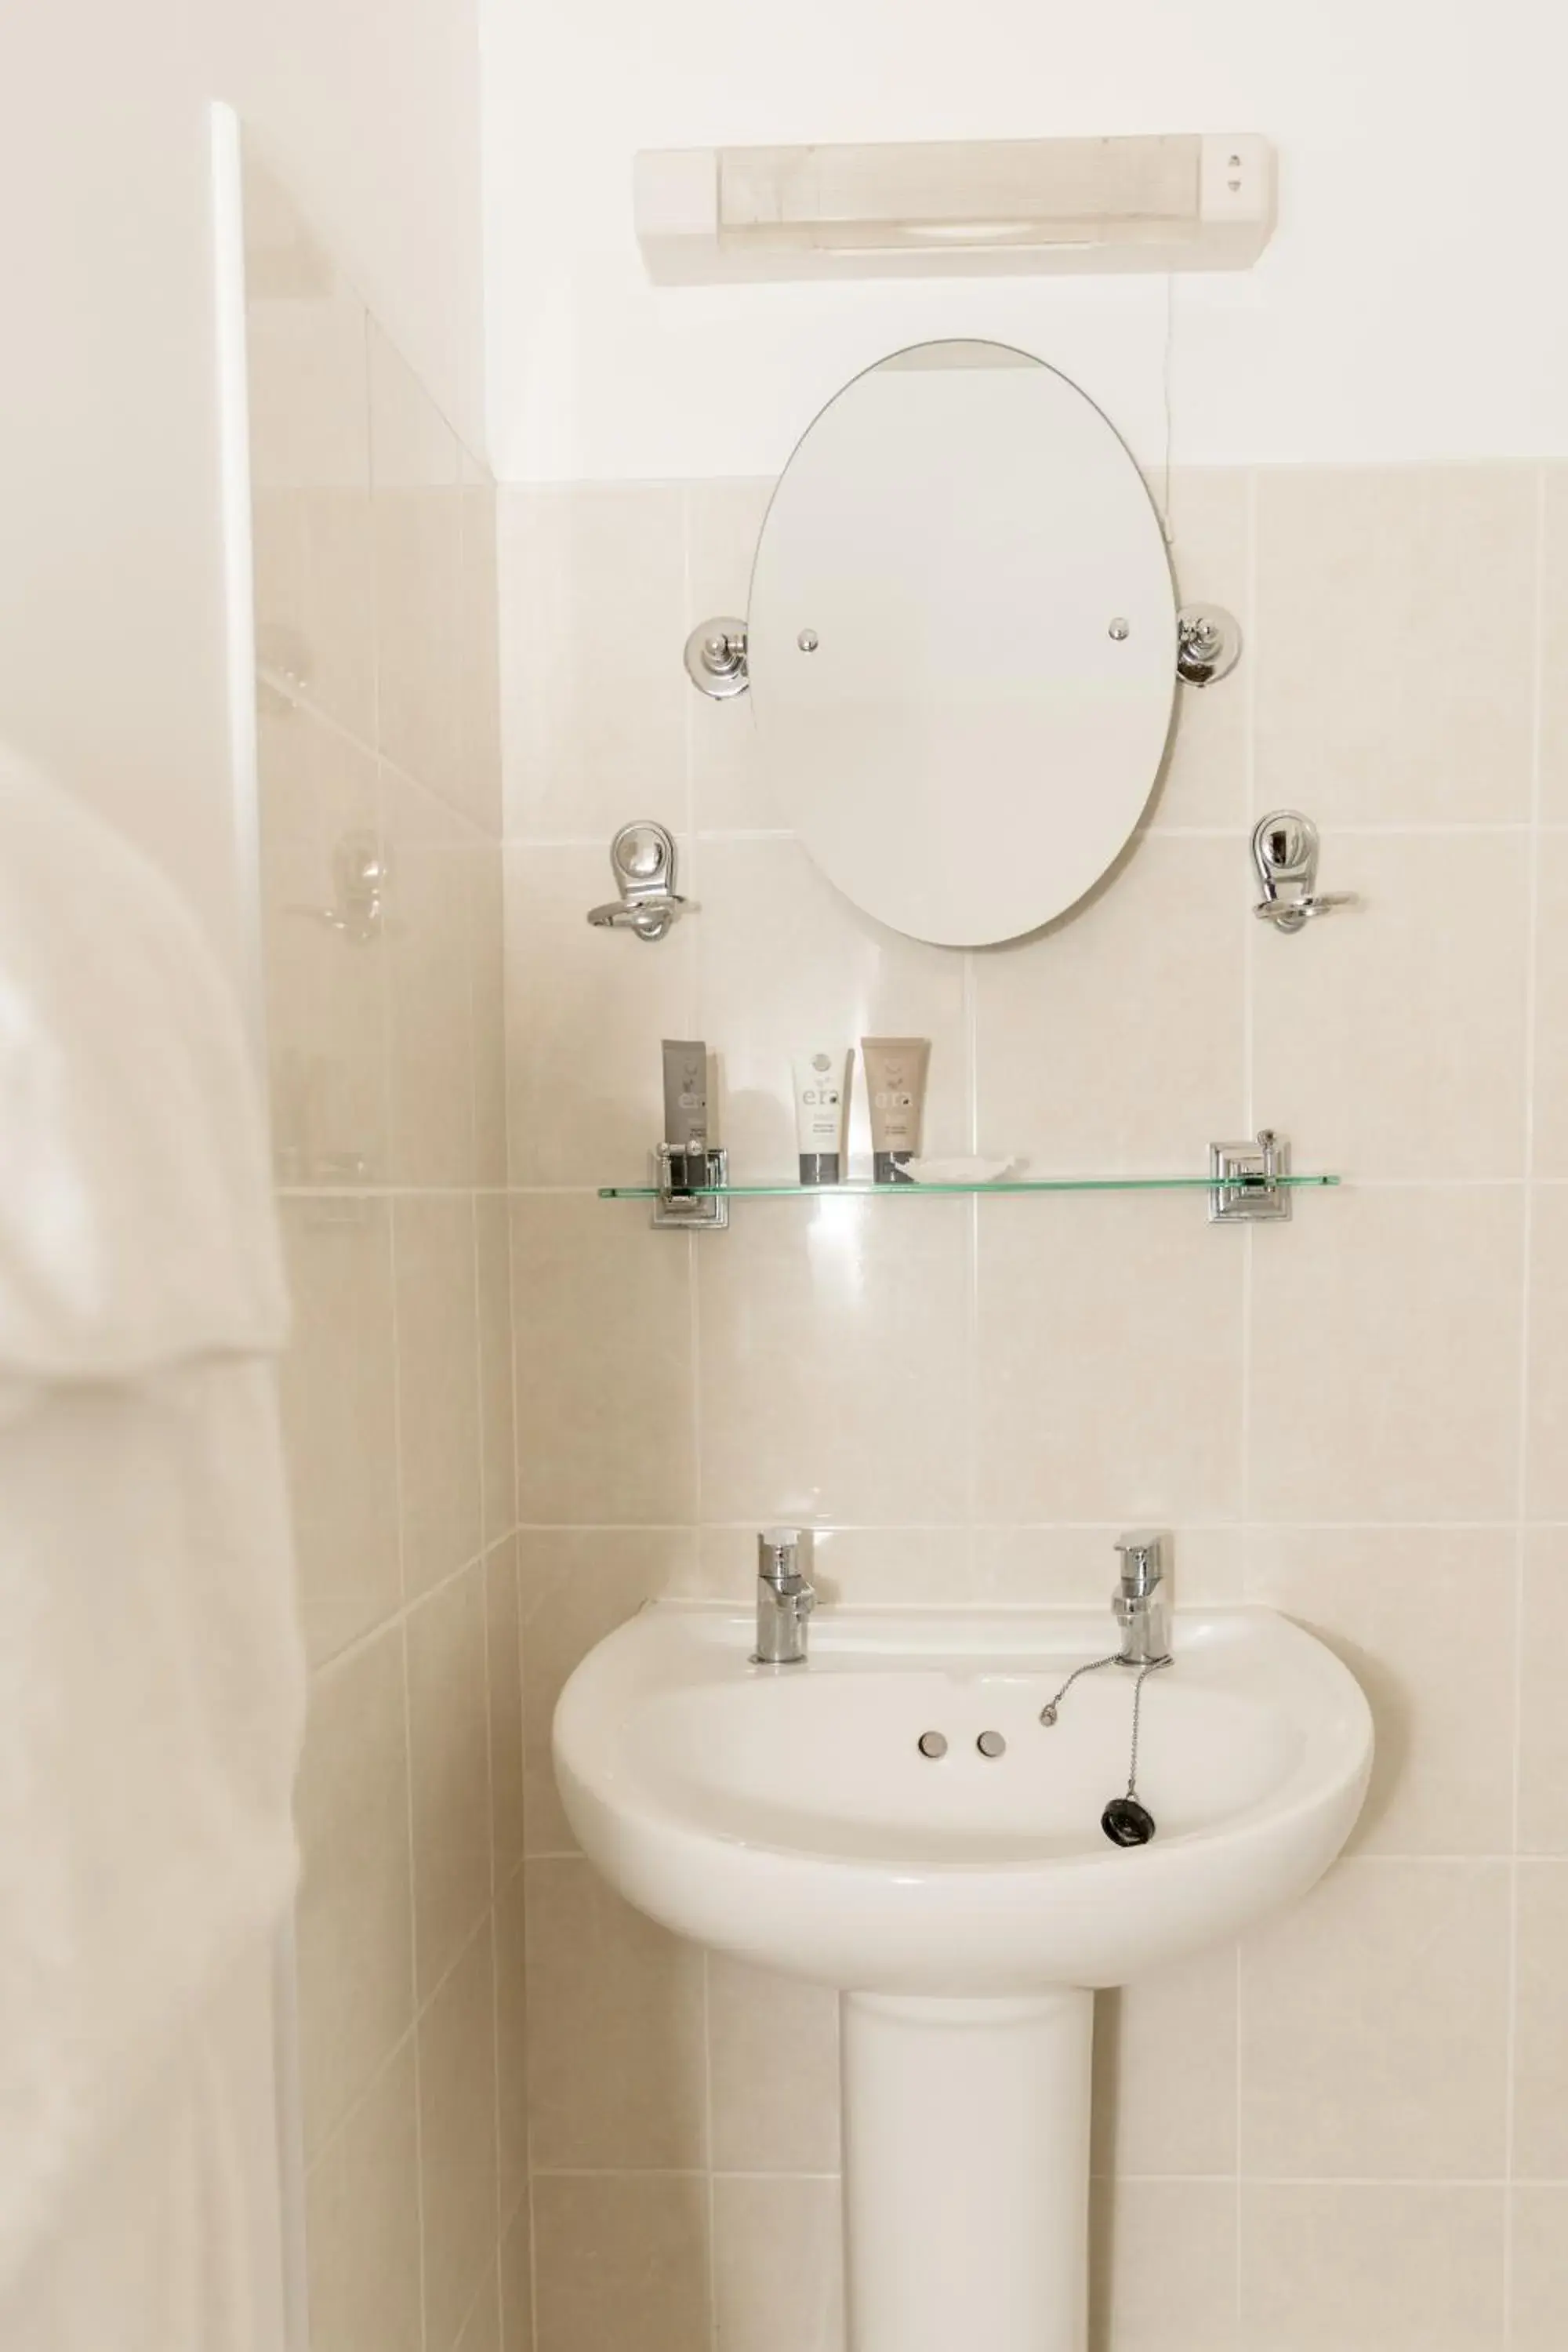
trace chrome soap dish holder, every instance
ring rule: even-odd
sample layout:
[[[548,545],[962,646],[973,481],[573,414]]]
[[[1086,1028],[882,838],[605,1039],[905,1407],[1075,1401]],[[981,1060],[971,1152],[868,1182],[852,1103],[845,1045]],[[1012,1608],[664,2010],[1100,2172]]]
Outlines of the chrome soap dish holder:
[[[1255,827],[1251,838],[1252,860],[1263,895],[1254,907],[1255,915],[1288,935],[1301,929],[1310,919],[1358,904],[1356,893],[1319,893],[1316,885],[1321,840],[1315,824],[1300,812],[1280,809],[1263,817]]]
[[[611,844],[610,863],[620,898],[591,908],[585,919],[592,927],[627,929],[644,942],[656,942],[667,936],[682,913],[696,908],[676,891],[677,855],[675,841],[668,829],[656,820],[636,820],[621,827]]]

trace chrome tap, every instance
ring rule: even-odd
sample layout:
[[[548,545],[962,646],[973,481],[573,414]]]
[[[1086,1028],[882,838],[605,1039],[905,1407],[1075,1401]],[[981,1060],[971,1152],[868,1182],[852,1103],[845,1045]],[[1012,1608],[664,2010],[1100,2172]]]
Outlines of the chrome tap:
[[[800,1569],[802,1545],[810,1541],[798,1528],[771,1528],[758,1536],[758,1577],[756,1599],[756,1644],[752,1662],[762,1664],[783,1665],[806,1662],[809,1617],[817,1599],[814,1589]]]
[[[1169,1611],[1163,1590],[1163,1536],[1158,1532],[1142,1531],[1121,1535],[1114,1547],[1121,1559],[1121,1577],[1111,1602],[1121,1637],[1120,1663],[1141,1668],[1169,1658]]]

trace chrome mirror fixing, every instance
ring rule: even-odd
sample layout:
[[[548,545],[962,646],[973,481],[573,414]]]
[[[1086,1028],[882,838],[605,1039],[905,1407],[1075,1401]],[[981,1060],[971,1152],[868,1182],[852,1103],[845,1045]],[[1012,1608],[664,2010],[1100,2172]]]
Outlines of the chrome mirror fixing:
[[[630,929],[641,940],[654,942],[665,938],[683,911],[695,911],[676,891],[677,852],[673,836],[662,824],[653,820],[637,820],[623,826],[615,836],[610,852],[611,871],[620,892],[620,899],[590,908],[586,919],[592,927]]]
[[[706,696],[718,699],[729,698],[749,690],[747,624],[735,616],[721,616],[700,623],[689,635],[684,649],[685,665],[693,684]]]
[[[1242,633],[1237,620],[1226,609],[1215,604],[1184,605],[1178,611],[1176,669],[1179,677],[1184,683],[1202,688],[1227,676],[1239,660],[1242,648]]]
[[[373,831],[357,829],[342,835],[334,846],[332,864],[335,903],[331,907],[296,904],[289,911],[322,923],[355,945],[367,945],[380,938],[384,925],[386,898],[391,877],[390,852]]]
[[[1252,861],[1263,893],[1253,912],[1286,934],[1300,930],[1310,919],[1358,904],[1355,893],[1318,894],[1316,884],[1321,843],[1317,828],[1309,818],[1296,811],[1279,810],[1264,816],[1255,827],[1251,840]]]

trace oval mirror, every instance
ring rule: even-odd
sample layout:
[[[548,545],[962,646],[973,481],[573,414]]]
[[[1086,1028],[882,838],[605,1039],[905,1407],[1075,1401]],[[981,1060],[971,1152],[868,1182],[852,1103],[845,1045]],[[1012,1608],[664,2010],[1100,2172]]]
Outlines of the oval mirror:
[[[1094,403],[1057,370],[1005,345],[966,341],[927,343],[892,356],[857,378],[816,418],[780,478],[758,542],[748,617],[748,656],[755,724],[774,800],[820,867],[845,895],[881,922],[922,940],[958,947],[996,943],[1031,932],[1073,906],[1116,861],[1145,806],[1163,758],[1175,687],[1176,606],[1163,530],[1129,449]]]

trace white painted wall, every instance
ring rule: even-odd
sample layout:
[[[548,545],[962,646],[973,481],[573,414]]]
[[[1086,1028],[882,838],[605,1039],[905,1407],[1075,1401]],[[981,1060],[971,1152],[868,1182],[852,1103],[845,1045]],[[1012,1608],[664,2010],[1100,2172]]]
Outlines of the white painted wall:
[[[821,402],[860,365],[910,340],[949,331],[997,334],[1066,366],[1108,407],[1146,458],[1163,446],[1163,281],[932,280],[905,285],[654,290],[644,280],[631,227],[630,159],[639,146],[1216,129],[1263,131],[1281,150],[1281,229],[1255,273],[1176,281],[1173,375],[1176,456],[1184,460],[1280,461],[1568,453],[1568,200],[1561,111],[1568,32],[1551,0],[596,0],[592,7],[484,0],[491,441],[498,472],[509,478],[686,476],[772,471]]]
[[[0,735],[44,762],[146,846],[200,904],[221,943],[232,940],[234,873],[224,686],[207,105],[231,100],[467,439],[483,439],[476,0],[39,0],[5,13],[0,49]]]

